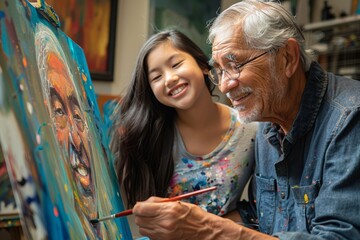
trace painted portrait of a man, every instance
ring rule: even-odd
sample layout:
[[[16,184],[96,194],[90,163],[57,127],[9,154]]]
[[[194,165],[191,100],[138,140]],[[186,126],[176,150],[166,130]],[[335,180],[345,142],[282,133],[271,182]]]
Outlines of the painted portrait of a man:
[[[20,216],[23,220],[22,225],[26,239],[131,239],[131,234],[126,217],[92,224],[91,219],[107,216],[124,210],[119,187],[117,183],[114,170],[110,164],[112,158],[108,145],[108,140],[99,110],[95,92],[83,50],[71,39],[48,19],[43,11],[26,1],[0,1],[0,84],[0,143],[7,166],[16,202],[20,209]]]
[[[55,36],[51,30],[40,24],[37,27],[35,38],[36,44],[37,59],[42,85],[45,104],[51,117],[53,126],[56,130],[57,139],[61,147],[66,153],[66,159],[72,171],[72,175],[77,190],[78,196],[75,197],[81,209],[89,219],[97,217],[95,200],[94,185],[94,181],[91,166],[91,151],[89,142],[88,129],[84,111],[80,104],[80,96],[73,83],[73,77],[65,61],[65,56],[58,44]]]

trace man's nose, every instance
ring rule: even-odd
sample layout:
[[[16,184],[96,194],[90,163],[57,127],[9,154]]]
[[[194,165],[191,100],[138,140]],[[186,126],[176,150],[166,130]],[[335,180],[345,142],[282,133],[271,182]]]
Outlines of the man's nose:
[[[226,79],[225,82],[223,78],[221,82],[219,85],[219,87],[218,85],[220,91],[225,94],[229,92],[234,88],[238,86],[238,81],[234,79]]]

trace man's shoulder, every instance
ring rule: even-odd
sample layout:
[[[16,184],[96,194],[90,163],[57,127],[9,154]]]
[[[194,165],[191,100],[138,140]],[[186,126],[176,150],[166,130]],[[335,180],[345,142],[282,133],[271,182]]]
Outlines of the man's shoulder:
[[[326,92],[325,99],[332,102],[340,107],[349,108],[349,109],[354,108],[358,108],[360,105],[360,81],[341,76],[338,76],[331,73],[328,73],[329,84]]]

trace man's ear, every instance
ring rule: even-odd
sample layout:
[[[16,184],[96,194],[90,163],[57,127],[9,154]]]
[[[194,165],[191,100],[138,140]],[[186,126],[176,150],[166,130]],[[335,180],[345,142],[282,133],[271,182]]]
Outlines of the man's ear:
[[[294,38],[290,38],[287,40],[287,44],[285,46],[285,54],[286,62],[285,69],[285,73],[288,78],[292,77],[292,76],[297,69],[300,63],[300,51],[298,42]]]

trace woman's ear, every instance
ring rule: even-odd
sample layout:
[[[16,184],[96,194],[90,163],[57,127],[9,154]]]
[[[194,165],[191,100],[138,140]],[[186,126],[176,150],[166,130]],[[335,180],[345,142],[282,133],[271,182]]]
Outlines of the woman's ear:
[[[203,69],[202,71],[204,75],[208,75],[210,70],[208,69]]]
[[[286,62],[285,69],[285,73],[288,78],[292,77],[292,76],[295,72],[299,66],[300,62],[300,51],[298,42],[294,38],[290,38],[287,40],[287,44],[285,46],[285,54]]]

